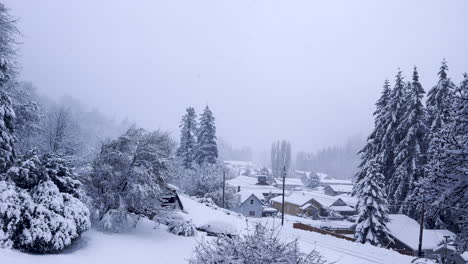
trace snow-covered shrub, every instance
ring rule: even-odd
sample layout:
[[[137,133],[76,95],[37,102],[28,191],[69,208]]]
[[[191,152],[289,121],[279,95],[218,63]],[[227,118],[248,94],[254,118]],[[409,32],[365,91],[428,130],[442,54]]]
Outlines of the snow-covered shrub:
[[[153,219],[159,224],[167,225],[168,231],[174,234],[181,236],[193,236],[196,234],[196,230],[191,220],[192,219],[187,219],[187,215],[181,212],[165,210]]]
[[[111,209],[103,216],[98,225],[99,229],[103,231],[117,233],[122,232],[126,232],[136,227],[140,216],[136,214],[127,212],[121,210]]]
[[[203,241],[195,248],[194,257],[190,260],[190,264],[220,263],[230,263],[239,264],[244,263],[267,264],[295,264],[299,263],[306,264],[322,264],[326,262],[316,250],[308,254],[303,253],[299,251],[297,240],[289,241],[283,241],[277,232],[271,231],[260,225],[256,225],[253,233],[242,236],[235,236],[231,238],[225,236],[221,236],[214,240],[207,241]]]
[[[0,181],[0,247],[8,247],[8,248],[13,246],[13,240],[12,240],[18,229],[22,218],[22,212],[25,205],[32,203],[31,198],[28,193],[16,187],[14,183],[7,181]]]
[[[196,230],[191,220],[187,220],[181,219],[182,220],[173,221],[169,223],[168,224],[168,231],[179,236],[184,236],[188,237],[191,236],[195,236],[196,232]]]
[[[74,175],[62,160],[56,157],[48,155],[39,156],[33,151],[15,163],[6,173],[1,176],[0,187],[0,245],[6,247],[12,247],[29,252],[42,253],[57,252],[69,245],[85,231],[90,227],[89,209],[78,199],[80,191],[80,182],[73,179]]]

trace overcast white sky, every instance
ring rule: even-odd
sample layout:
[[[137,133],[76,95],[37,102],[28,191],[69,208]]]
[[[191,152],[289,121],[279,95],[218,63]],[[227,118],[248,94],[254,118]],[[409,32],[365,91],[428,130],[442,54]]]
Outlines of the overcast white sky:
[[[384,79],[388,77],[392,79],[399,66],[409,78],[413,65],[417,65],[426,92],[436,81],[436,73],[443,57],[447,57],[451,77],[458,83],[463,72],[468,70],[468,1],[374,1],[293,1],[255,0],[241,1],[203,0],[189,1],[167,0],[163,1],[69,0],[2,0],[13,15],[19,18],[19,27],[23,34],[20,61],[22,68],[20,79],[34,82],[43,92],[58,97],[64,94],[72,95],[112,116],[121,117],[127,116],[147,128],[161,128],[171,131],[178,138],[178,123],[187,106],[193,106],[200,112],[207,102],[217,118],[218,135],[235,145],[250,145],[258,149],[267,149],[273,140],[284,138],[291,140],[294,149],[314,150],[319,147],[342,143],[349,135],[361,132],[367,135],[373,121],[371,114]]]

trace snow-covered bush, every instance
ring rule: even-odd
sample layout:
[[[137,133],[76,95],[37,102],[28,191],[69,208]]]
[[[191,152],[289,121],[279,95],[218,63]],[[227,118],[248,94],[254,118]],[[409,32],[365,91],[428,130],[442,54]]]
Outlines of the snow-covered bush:
[[[104,231],[117,233],[122,232],[126,232],[136,227],[137,224],[140,217],[136,214],[120,210],[112,209],[107,211],[99,222],[99,229]]]
[[[129,227],[134,226],[135,215],[140,216],[145,216],[151,219],[162,209],[160,200],[163,194],[169,191],[165,180],[168,175],[174,149],[174,143],[167,133],[158,131],[148,132],[143,129],[130,128],[126,133],[110,143],[103,145],[100,153],[94,162],[90,178],[89,193],[93,200],[93,209],[96,213],[97,219],[93,219],[102,228],[107,231],[119,232],[128,230]]]
[[[25,205],[32,203],[31,198],[28,193],[16,187],[14,183],[7,181],[0,181],[0,247],[13,247],[13,240],[12,240],[18,229],[22,218],[22,211]]]
[[[260,225],[256,225],[253,233],[242,236],[235,236],[231,238],[225,236],[221,236],[214,240],[206,241],[202,241],[195,249],[194,256],[190,261],[191,264],[219,263],[230,263],[239,264],[244,263],[267,264],[295,264],[299,263],[306,264],[324,264],[326,262],[316,250],[308,254],[303,253],[299,251],[297,240],[289,241],[283,241],[275,231],[271,231]]]
[[[168,224],[168,231],[179,236],[184,236],[188,237],[189,236],[195,236],[196,232],[196,230],[191,220],[180,219],[180,220],[173,221],[169,223]]]
[[[0,247],[12,247],[29,252],[42,253],[57,252],[69,245],[85,231],[90,227],[89,209],[78,199],[80,191],[80,182],[73,179],[74,175],[62,160],[50,155],[39,156],[33,151],[15,163],[6,173],[1,176],[0,187]]]

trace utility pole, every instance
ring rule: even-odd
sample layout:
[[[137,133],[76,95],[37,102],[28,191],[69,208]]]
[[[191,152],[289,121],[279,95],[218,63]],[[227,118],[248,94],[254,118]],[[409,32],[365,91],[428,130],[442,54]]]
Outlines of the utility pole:
[[[449,236],[444,236],[445,240],[444,250],[444,254],[443,263],[445,264],[447,261],[447,251],[448,239],[451,237]]]
[[[419,238],[418,253],[418,257],[421,258],[423,254],[422,253],[422,249],[423,231],[424,215],[425,211],[424,204],[423,202],[422,205],[420,215],[420,223]]]
[[[222,207],[225,208],[225,171],[223,171],[223,182],[222,197]]]
[[[284,199],[285,193],[285,184],[286,170],[286,166],[284,166],[283,171],[283,176],[282,174],[283,178],[282,191],[282,215],[281,224],[283,227],[284,223],[284,203],[285,197]]]

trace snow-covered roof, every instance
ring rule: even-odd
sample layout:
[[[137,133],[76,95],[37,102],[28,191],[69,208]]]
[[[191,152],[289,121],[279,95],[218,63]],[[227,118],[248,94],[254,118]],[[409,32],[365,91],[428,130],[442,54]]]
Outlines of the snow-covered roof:
[[[294,186],[304,186],[304,185],[301,179],[297,178],[287,178],[286,176],[285,181],[285,185]],[[275,180],[278,185],[281,185],[283,180],[277,178]]]
[[[237,177],[226,181],[226,184],[237,188],[239,186],[241,190],[237,193],[240,195],[241,203],[245,201],[250,195],[254,195],[261,200],[265,200],[264,194],[270,193],[275,194],[281,194],[282,192],[281,190],[273,186],[267,185],[257,185],[258,181],[256,177],[242,176]]]
[[[253,186],[257,184],[258,182],[258,181],[257,177],[243,176],[239,176],[237,177],[226,181],[226,184],[233,186],[241,186],[241,188],[247,186]]]
[[[264,194],[270,193],[275,194],[281,194],[282,192],[281,190],[273,186],[269,185],[257,185],[258,181],[256,177],[242,176],[237,177],[226,181],[226,184],[237,188],[239,185],[240,189],[239,195],[243,203],[249,196],[253,194],[261,200],[265,199]]]
[[[241,204],[242,204],[248,200],[251,196],[253,196],[259,200],[263,205],[262,199],[263,201],[264,197],[262,193],[257,193],[249,192],[251,193],[245,192],[244,193],[244,194],[239,193],[241,197]]]
[[[278,209],[270,207],[265,207],[264,209],[263,207],[263,212],[273,213],[278,212]]]
[[[316,192],[309,192],[314,200],[315,200],[325,207],[329,207],[339,199],[340,199],[339,197],[335,196],[331,196],[323,194]]]
[[[239,193],[238,191],[238,195],[240,195],[240,202],[243,203],[252,195],[253,195],[261,201],[266,199],[265,195],[264,197],[264,192],[260,190],[246,190],[242,191],[242,189]]]
[[[306,171],[296,170],[294,171],[298,174],[305,174],[307,176],[311,175],[310,174],[310,172]]]
[[[335,185],[340,184],[349,185],[353,185],[353,183],[351,180],[337,179],[332,178],[328,178],[328,175],[324,173],[319,173],[319,172],[315,174],[319,177],[321,183],[324,184]]]
[[[460,255],[465,261],[468,261],[468,251],[466,251]]]
[[[294,191],[296,192],[291,192],[290,194],[285,196],[285,202],[291,203],[296,205],[300,207],[304,205],[312,199],[319,203],[324,207],[329,207],[339,199],[339,197],[335,196],[331,196],[316,192],[298,191]],[[282,197],[281,195],[272,199],[273,201],[281,203],[282,201]]]
[[[299,206],[299,207],[302,206],[308,202],[313,198],[308,195],[307,195],[303,192],[293,192],[288,195],[285,196],[285,202]],[[282,195],[281,195],[272,199],[272,201],[278,202],[281,203],[282,201]]]
[[[418,222],[405,215],[401,214],[389,214],[390,222],[386,225],[390,231],[391,235],[414,250],[418,249],[419,233],[419,226]],[[450,236],[453,240],[456,235],[448,230],[434,229],[431,230],[425,229],[423,231],[423,237],[422,248],[425,250],[432,250],[438,247],[444,240],[444,236]]]
[[[347,205],[354,207],[357,205],[358,200],[357,198],[352,196],[348,194],[342,194],[335,196],[337,197],[344,201]]]
[[[350,180],[344,180],[331,178],[329,179],[322,179],[319,181],[323,184],[336,185],[336,184],[353,185],[352,181]]]
[[[328,187],[332,188],[335,192],[339,192],[350,193],[352,192],[353,186],[351,185],[328,185]]]
[[[352,207],[348,206],[331,206],[330,209],[338,212],[351,212],[355,210]]]
[[[251,167],[255,166],[253,162],[249,161],[245,161],[231,160],[225,160],[224,163],[228,165],[237,166]]]

